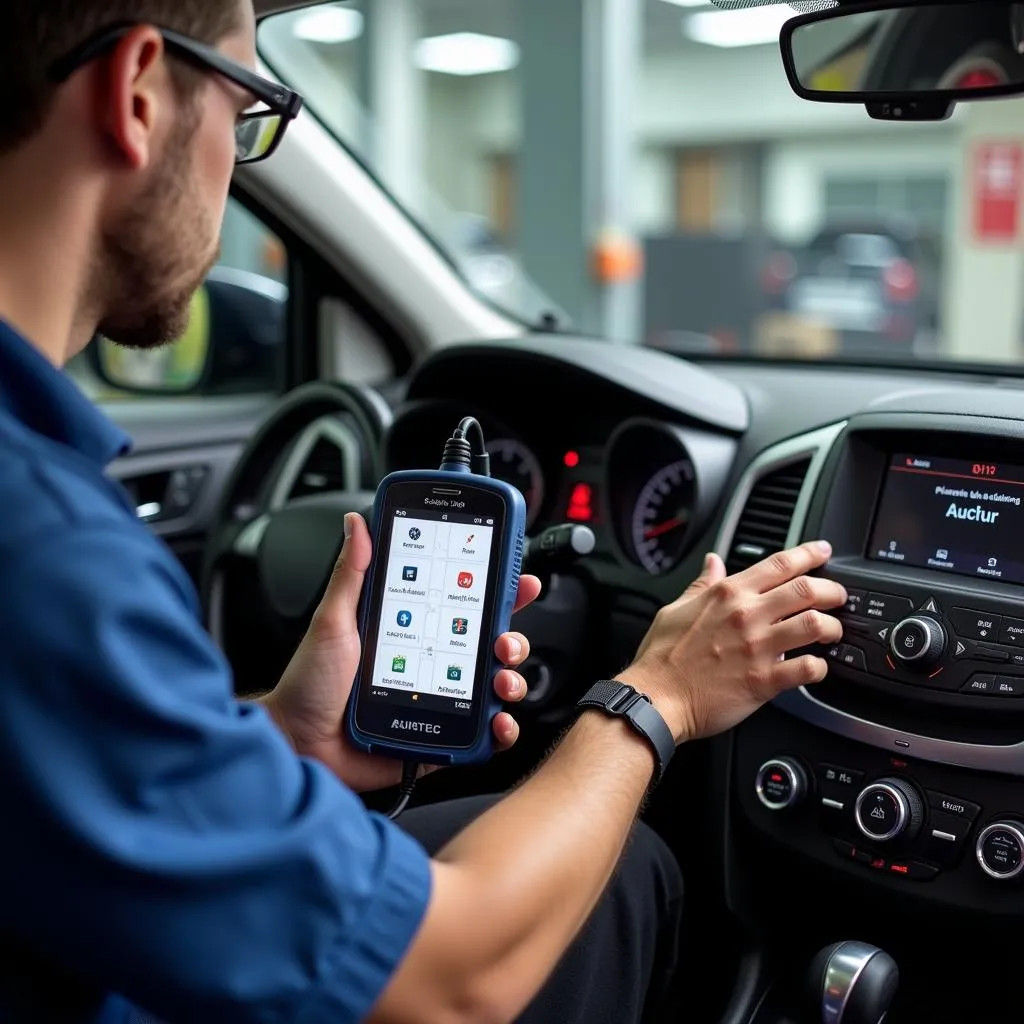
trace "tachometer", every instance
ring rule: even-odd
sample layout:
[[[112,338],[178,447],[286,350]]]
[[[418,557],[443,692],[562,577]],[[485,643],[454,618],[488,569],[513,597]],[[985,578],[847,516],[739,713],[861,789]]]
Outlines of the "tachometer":
[[[519,441],[504,438],[487,442],[491,458],[491,475],[517,488],[525,497],[527,508],[527,528],[532,527],[541,508],[544,494],[544,481],[542,469],[535,455]]]
[[[647,571],[656,575],[672,569],[683,555],[695,504],[695,475],[693,463],[689,458],[684,458],[658,470],[642,488],[635,504],[631,522],[632,545],[636,558]]]

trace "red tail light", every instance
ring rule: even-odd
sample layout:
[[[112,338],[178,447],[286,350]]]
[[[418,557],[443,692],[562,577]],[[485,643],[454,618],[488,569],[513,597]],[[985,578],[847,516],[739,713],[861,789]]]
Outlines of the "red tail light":
[[[894,302],[909,302],[918,296],[918,279],[916,270],[910,262],[904,259],[899,259],[890,264],[885,271],[883,279],[888,299]]]
[[[1005,80],[992,71],[985,68],[981,68],[967,72],[954,83],[953,89],[962,89],[985,88],[1004,84]]]
[[[797,272],[796,262],[792,255],[783,251],[779,251],[772,254],[769,258],[762,274],[762,289],[769,294],[779,294],[793,281]]]

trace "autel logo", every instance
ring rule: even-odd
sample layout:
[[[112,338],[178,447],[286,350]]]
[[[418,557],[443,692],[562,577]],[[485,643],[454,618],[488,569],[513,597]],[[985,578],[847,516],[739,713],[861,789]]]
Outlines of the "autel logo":
[[[436,724],[405,720],[394,719],[392,725],[392,729],[407,731],[424,732],[434,734],[439,734],[441,730],[440,726]]]

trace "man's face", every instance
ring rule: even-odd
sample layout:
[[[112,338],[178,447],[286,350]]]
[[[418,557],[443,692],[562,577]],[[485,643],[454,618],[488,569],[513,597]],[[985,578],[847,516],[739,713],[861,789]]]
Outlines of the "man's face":
[[[100,333],[114,342],[133,348],[154,348],[181,338],[188,326],[192,298],[219,257],[219,240],[235,159],[235,122],[253,99],[220,75],[203,72],[197,88],[189,99],[175,99],[175,119],[131,199],[104,226],[93,279],[93,293],[101,304]],[[218,46],[225,55],[250,67],[255,64],[255,24],[251,4],[245,0],[243,28]]]

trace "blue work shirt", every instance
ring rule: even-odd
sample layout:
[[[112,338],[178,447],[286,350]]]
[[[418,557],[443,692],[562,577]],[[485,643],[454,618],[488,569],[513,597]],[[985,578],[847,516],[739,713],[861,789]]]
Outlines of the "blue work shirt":
[[[128,448],[125,436],[30,344],[0,321],[0,785],[4,822],[0,844],[0,1023],[123,1024],[155,1018],[180,1023],[345,1024],[363,1019],[383,990],[421,923],[430,894],[429,860],[424,850],[394,824],[372,813],[321,764],[297,756],[261,706],[235,701],[230,668],[203,628],[195,588],[171,551],[140,522],[123,488],[104,477],[105,466]]]

